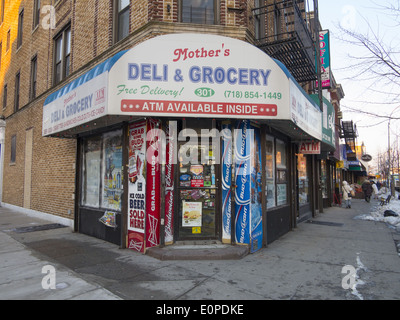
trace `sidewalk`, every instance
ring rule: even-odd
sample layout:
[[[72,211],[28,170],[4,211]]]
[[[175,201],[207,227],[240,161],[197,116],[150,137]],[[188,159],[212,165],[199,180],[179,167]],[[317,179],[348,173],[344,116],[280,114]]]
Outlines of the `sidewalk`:
[[[400,242],[400,234],[383,223],[353,219],[357,215],[368,213],[376,203],[369,204],[362,200],[354,199],[350,210],[336,207],[327,209],[311,222],[303,222],[294,230],[260,251],[234,260],[161,260],[113,245],[104,241],[73,232],[68,228],[60,228],[30,232],[16,228],[42,226],[50,222],[32,218],[6,208],[0,208],[0,299],[52,299],[56,300],[77,299],[103,300],[109,299],[172,300],[209,300],[214,299],[231,300],[298,299],[338,299],[342,300],[375,299],[400,299],[400,259],[395,244]],[[56,289],[46,289],[42,288],[42,280],[48,274],[42,273],[42,268],[47,265],[53,266],[56,273]],[[350,271],[342,274],[342,268],[347,265],[354,266],[354,290],[342,288],[342,280],[345,284]]]

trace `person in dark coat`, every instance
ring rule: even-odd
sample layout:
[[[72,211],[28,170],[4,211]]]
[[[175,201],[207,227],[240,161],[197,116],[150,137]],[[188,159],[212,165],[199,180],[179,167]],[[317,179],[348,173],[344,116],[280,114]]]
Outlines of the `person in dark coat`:
[[[373,190],[371,185],[369,181],[370,180],[365,180],[363,184],[362,185],[362,190],[364,194],[365,200],[368,202],[370,202],[370,200]]]

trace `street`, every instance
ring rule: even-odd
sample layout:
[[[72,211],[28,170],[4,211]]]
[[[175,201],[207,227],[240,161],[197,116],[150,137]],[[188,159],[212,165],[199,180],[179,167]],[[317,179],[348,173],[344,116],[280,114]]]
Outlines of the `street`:
[[[353,217],[370,212],[377,202],[372,200],[370,204],[353,198],[352,209],[334,207],[326,209],[310,222],[303,222],[294,230],[260,251],[236,260],[199,260],[163,261],[126,249],[120,249],[115,245],[82,234],[74,233],[68,228],[60,228],[30,232],[22,231],[21,227],[45,225],[49,223],[6,208],[0,208],[0,299],[5,300],[70,300],[154,300],[160,302],[160,312],[168,312],[161,300],[229,300],[233,303],[246,300],[398,300],[400,296],[400,257],[395,247],[400,240],[400,234],[382,222],[360,220]]]

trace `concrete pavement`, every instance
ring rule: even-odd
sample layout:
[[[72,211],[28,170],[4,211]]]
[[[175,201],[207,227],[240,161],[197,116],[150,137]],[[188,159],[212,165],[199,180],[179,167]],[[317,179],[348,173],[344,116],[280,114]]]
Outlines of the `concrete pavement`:
[[[84,299],[98,300],[113,299],[167,300],[258,300],[273,299],[316,300],[400,299],[400,259],[395,244],[400,242],[400,234],[379,222],[356,220],[355,216],[366,213],[377,203],[354,199],[351,209],[334,207],[326,209],[310,222],[303,222],[294,230],[260,251],[234,260],[160,260],[148,255],[143,255],[85,235],[74,233],[68,228],[61,228],[30,232],[18,232],[20,227],[39,226],[49,223],[6,208],[0,208],[0,299],[7,300],[14,299],[51,300]],[[55,289],[46,289],[46,284],[52,283],[51,273],[42,273],[44,266],[53,266],[56,278]],[[224,250],[217,245],[209,248],[200,247],[194,250],[217,250]],[[168,250],[187,250],[187,248],[176,247]]]

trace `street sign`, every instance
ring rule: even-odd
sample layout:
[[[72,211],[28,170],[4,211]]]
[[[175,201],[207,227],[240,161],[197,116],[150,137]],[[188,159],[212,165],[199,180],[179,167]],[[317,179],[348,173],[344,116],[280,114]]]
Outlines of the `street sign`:
[[[363,155],[362,154],[361,160],[366,161],[364,162],[368,162],[372,160],[372,156],[367,154]]]

